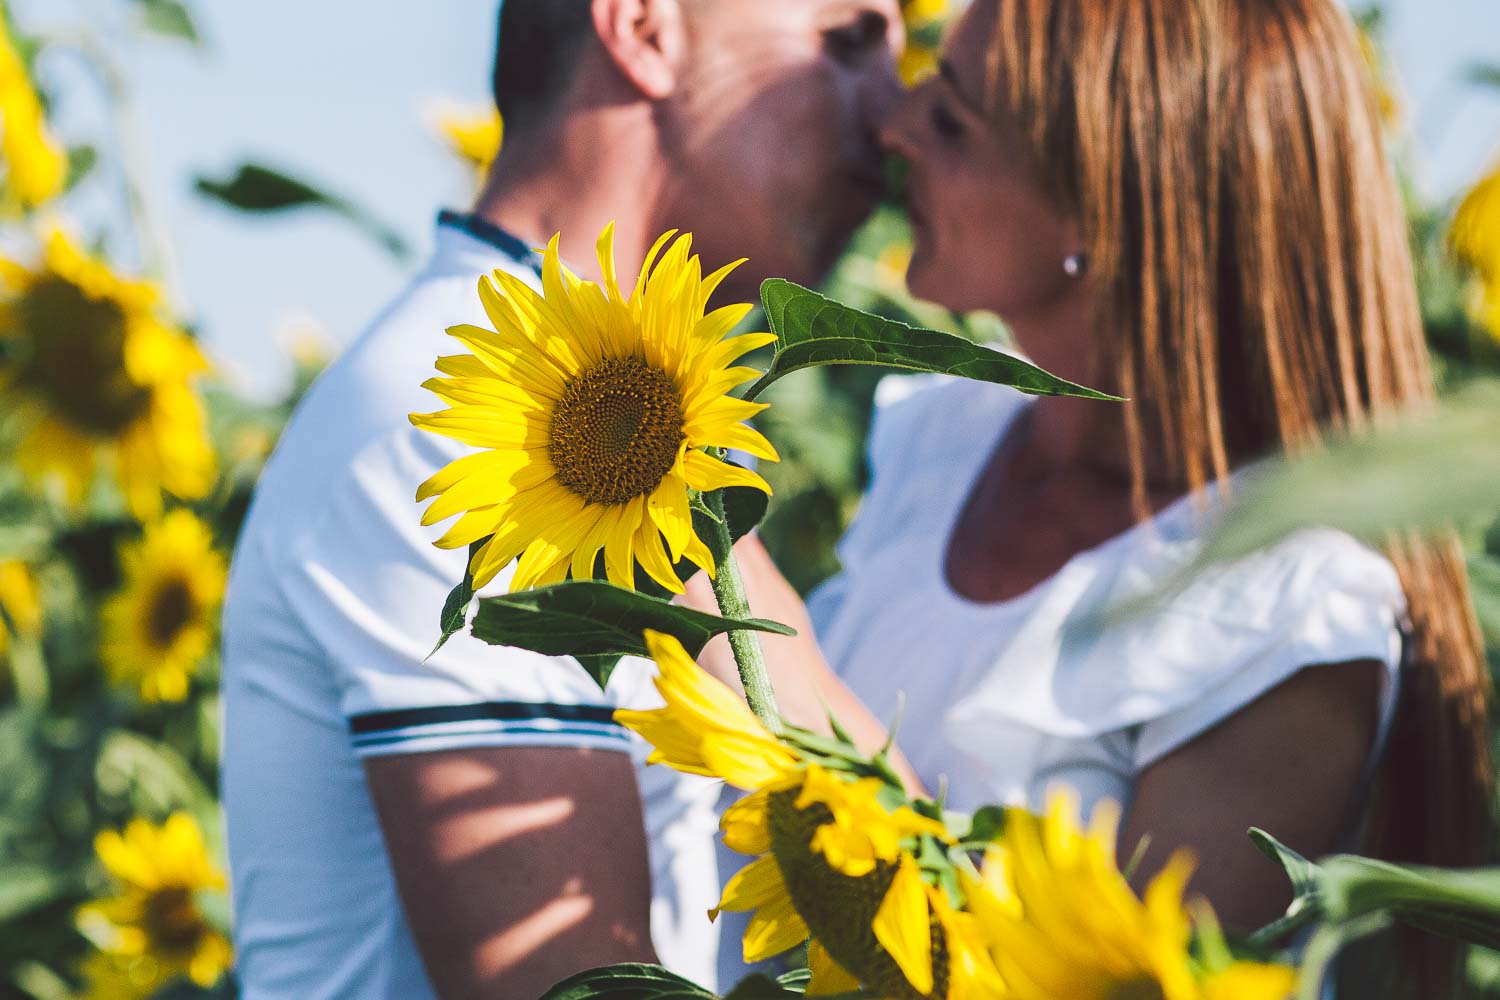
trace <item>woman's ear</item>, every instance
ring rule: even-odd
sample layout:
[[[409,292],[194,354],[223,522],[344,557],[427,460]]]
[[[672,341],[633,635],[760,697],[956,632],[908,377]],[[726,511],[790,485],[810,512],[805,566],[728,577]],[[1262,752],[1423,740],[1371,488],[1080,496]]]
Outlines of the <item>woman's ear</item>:
[[[687,43],[682,0],[593,0],[591,10],[595,31],[608,57],[618,71],[645,97],[652,100],[663,100],[675,91]]]

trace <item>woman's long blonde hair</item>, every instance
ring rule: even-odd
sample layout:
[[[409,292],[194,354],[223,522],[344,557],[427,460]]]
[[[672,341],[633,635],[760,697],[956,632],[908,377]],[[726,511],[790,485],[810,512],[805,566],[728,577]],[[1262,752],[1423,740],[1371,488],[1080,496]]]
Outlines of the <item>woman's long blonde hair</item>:
[[[1160,444],[1171,467],[1195,490],[1250,457],[1316,447],[1328,430],[1356,431],[1434,398],[1433,383],[1416,294],[1405,215],[1386,151],[1373,80],[1354,26],[1333,0],[1000,0],[989,68],[993,112],[1028,141],[1032,155],[1059,184],[1054,196],[1081,220],[1089,243],[1090,274],[1111,305],[1108,320],[1126,335],[1106,337],[1123,394],[1148,401],[1127,406],[1137,508],[1146,511],[1145,441]],[[1404,584],[1413,628],[1398,712],[1375,791],[1364,850],[1394,860],[1459,866],[1483,861],[1490,848],[1491,767],[1486,709],[1488,678],[1457,542],[1402,539],[1386,546]]]

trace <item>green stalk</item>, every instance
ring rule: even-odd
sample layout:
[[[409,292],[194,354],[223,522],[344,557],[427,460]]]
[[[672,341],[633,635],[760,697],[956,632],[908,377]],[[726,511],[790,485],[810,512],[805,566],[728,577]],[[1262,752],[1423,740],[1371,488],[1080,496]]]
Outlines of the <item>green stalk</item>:
[[[733,549],[733,541],[724,506],[722,490],[703,493],[702,499],[714,522],[707,542],[717,567],[713,588],[721,613],[727,618],[744,620],[751,617],[751,611]],[[770,732],[779,736],[783,731],[783,724],[770,680],[758,634],[753,631],[738,630],[727,633],[749,706]]]

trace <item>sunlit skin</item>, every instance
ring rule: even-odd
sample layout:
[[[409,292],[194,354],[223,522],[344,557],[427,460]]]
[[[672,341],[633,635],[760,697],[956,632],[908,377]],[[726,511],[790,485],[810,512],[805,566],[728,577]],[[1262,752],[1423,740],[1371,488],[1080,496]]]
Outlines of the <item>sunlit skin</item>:
[[[750,258],[719,291],[714,305],[755,300],[761,279],[775,275],[816,283],[882,193],[883,161],[876,127],[900,93],[895,61],[905,42],[897,0],[592,0],[595,37],[587,41],[570,90],[548,123],[528,132],[510,128],[475,211],[535,247],[561,232],[561,258],[584,278],[599,279],[593,240],[613,220],[619,273],[634,276],[652,241],[667,229],[690,230],[707,269]],[[570,973],[613,962],[656,960],[648,927],[651,890],[641,807],[631,762],[625,755],[552,748],[477,748],[461,751],[375,758],[364,765],[412,932],[439,998],[536,997]]]
[[[1117,389],[1099,348],[1112,333],[1088,280],[1068,276],[1062,262],[1086,246],[1081,227],[1043,182],[1052,167],[1032,162],[1013,132],[985,111],[985,56],[996,18],[997,0],[976,0],[953,30],[945,47],[942,74],[907,94],[881,129],[887,149],[908,161],[915,245],[909,280],[913,293],[957,310],[989,309],[1001,315],[1031,359],[1060,375],[1105,389]],[[1302,672],[1140,774],[1120,834],[1120,856],[1129,858],[1144,835],[1152,839],[1138,878],[1141,886],[1177,847],[1189,847],[1202,861],[1191,887],[1208,898],[1228,926],[1252,928],[1277,917],[1287,902],[1287,887],[1269,871],[1244,834],[1250,824],[1272,829],[1298,849],[1313,856],[1339,849],[1375,732],[1381,664],[1364,661]],[[1123,411],[1110,403],[1042,397],[1007,441],[997,443],[948,540],[946,576],[952,590],[978,603],[1011,599],[1049,578],[1071,558],[1134,525]],[[807,691],[809,678],[828,678],[814,638],[780,639],[772,665],[778,690]],[[767,560],[747,560],[752,607],[767,617],[799,621],[796,597]],[[1167,473],[1160,448],[1148,439],[1145,457],[1150,505],[1157,510],[1183,495],[1186,485]],[[793,722],[819,724],[812,695],[792,697]],[[704,664],[722,677],[734,669],[723,655]]]

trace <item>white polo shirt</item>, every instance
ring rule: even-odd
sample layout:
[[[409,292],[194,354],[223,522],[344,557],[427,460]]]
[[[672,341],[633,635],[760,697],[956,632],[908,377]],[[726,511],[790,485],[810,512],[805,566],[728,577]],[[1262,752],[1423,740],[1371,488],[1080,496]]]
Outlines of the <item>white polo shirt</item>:
[[[434,996],[408,928],[363,773],[362,757],[480,746],[564,746],[633,754],[640,783],[653,877],[652,938],[663,964],[711,988],[718,935],[705,912],[717,902],[719,881],[714,848],[720,783],[644,764],[645,747],[611,720],[614,708],[659,706],[649,661],[624,660],[603,694],[573,660],[490,646],[462,632],[430,659],[444,599],[463,574],[466,553],[432,546],[442,527],[422,528],[414,493],[418,485],[468,448],[409,426],[407,413],[437,409],[441,402],[421,387],[439,355],[461,352],[445,328],[460,323],[486,324],[476,291],[478,276],[500,267],[538,284],[533,255],[516,239],[472,217],[443,213],[430,263],[361,338],[320,378],[299,407],[263,474],[236,550],[224,616],[223,789],[243,1000],[423,1000]],[[503,591],[509,571],[491,586]]]

